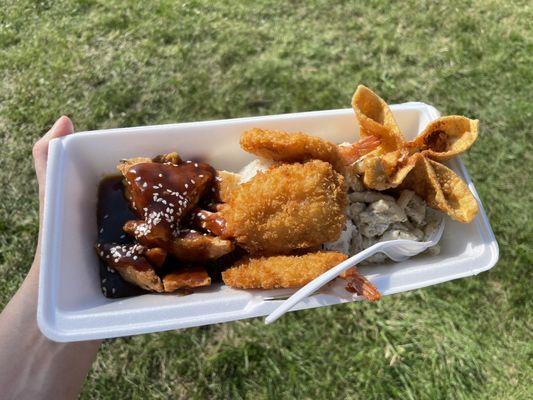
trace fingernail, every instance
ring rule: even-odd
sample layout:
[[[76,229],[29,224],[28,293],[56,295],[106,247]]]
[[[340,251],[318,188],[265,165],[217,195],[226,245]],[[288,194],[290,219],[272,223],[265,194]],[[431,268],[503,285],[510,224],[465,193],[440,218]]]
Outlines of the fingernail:
[[[65,116],[63,115],[57,119],[54,123],[51,129],[53,129],[57,127],[61,122]]]

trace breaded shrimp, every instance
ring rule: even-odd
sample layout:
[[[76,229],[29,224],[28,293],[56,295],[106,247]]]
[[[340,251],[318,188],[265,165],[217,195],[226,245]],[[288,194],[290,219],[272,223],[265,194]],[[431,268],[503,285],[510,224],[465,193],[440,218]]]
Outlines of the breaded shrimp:
[[[295,133],[266,129],[254,128],[247,131],[241,136],[240,143],[243,149],[258,156],[277,161],[292,162],[303,162],[314,159],[321,160],[332,164],[336,171],[343,172],[343,165],[338,147],[334,144],[326,140],[300,132],[293,132]]]
[[[215,179],[215,189],[218,196],[217,200],[221,202],[228,202],[230,197],[232,193],[235,189],[240,183],[241,176],[235,173],[223,170],[218,170]]]
[[[253,254],[275,254],[287,253],[293,250],[309,248],[337,240],[341,233],[345,224],[345,216],[344,211],[347,205],[347,190],[342,176],[333,170],[331,165],[322,161],[315,160],[304,163],[282,164],[260,173],[248,182],[239,185],[234,191],[228,203],[222,205],[219,212],[213,215],[224,221],[223,238],[235,238],[238,244]]]
[[[347,256],[341,253],[332,251],[318,251],[301,255],[290,255],[252,258],[246,257],[238,261],[230,268],[222,273],[222,279],[226,285],[237,288],[250,289],[263,289],[284,288],[301,287],[328,270],[345,260]]]

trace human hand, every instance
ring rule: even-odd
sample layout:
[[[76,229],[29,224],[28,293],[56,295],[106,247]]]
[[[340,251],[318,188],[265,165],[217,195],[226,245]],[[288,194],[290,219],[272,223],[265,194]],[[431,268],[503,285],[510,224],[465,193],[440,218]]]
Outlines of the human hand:
[[[49,143],[53,139],[73,133],[74,127],[69,117],[63,116],[57,120],[49,131],[34,144],[33,156],[39,191],[39,237],[33,265],[20,288],[0,314],[0,388],[4,389],[1,398],[11,399],[28,398],[57,398],[74,399],[78,394],[99,348],[101,340],[71,343],[60,343],[52,342],[42,335],[38,328],[36,319],[38,296],[38,282],[40,262],[40,246],[42,231],[42,219]],[[30,357],[27,349],[31,349]]]
[[[44,199],[46,180],[46,173],[48,157],[48,147],[51,140],[57,138],[71,134],[74,132],[74,127],[72,121],[66,116],[61,116],[54,124],[47,133],[43,136],[34,144],[32,153],[38,185],[39,211],[39,228],[38,243],[32,268],[32,270],[38,270],[40,263],[40,248],[42,229],[42,219],[44,204]]]

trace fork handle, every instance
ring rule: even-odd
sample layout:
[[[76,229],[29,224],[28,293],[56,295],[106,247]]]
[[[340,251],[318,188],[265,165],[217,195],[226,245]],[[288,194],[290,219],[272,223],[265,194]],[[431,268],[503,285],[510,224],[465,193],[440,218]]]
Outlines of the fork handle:
[[[268,324],[275,322],[279,318],[302,300],[310,295],[335,278],[343,272],[370,257],[382,249],[379,242],[344,261],[333,268],[327,271],[304,286],[287,299],[281,305],[265,318],[265,323]]]

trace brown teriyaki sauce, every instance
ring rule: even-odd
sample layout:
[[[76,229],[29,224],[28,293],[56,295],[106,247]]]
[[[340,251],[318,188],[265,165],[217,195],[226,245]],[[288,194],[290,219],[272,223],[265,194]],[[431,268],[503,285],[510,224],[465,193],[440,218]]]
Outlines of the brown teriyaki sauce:
[[[128,203],[124,195],[124,187],[121,175],[114,175],[103,178],[100,183],[98,189],[97,215],[98,237],[98,243],[134,244],[134,241],[121,229],[126,221],[136,219],[135,215],[130,209]],[[125,281],[116,271],[109,267],[99,258],[100,281],[102,293],[109,298],[118,298],[139,295],[147,292],[137,286]]]
[[[123,227],[126,222],[132,220],[138,220],[140,211],[134,212],[130,207],[125,188],[123,175],[112,175],[103,178],[100,183],[98,189],[97,215],[98,237],[98,243],[134,244],[135,240],[123,231]],[[127,297],[150,293],[124,280],[113,268],[109,267],[99,258],[100,281],[102,292],[107,298],[118,298]],[[210,276],[213,282],[221,282],[220,272],[235,262],[239,258],[244,254],[239,248],[235,251],[216,260],[201,263]],[[163,265],[156,269],[156,273],[162,277],[169,273],[179,271],[183,269],[194,268],[194,264],[177,261],[169,255]],[[197,206],[215,211],[215,205],[218,201],[218,194],[213,187],[208,187]],[[186,218],[182,222],[182,229],[198,229],[198,226],[191,226],[190,216],[186,214]],[[210,170],[205,172],[215,173],[210,166],[206,165]]]

